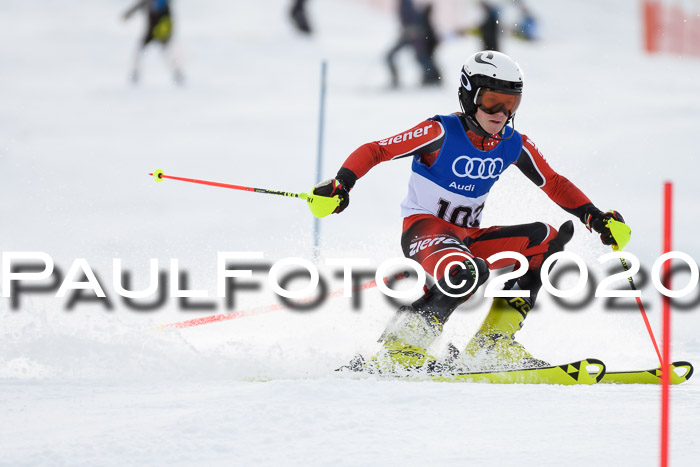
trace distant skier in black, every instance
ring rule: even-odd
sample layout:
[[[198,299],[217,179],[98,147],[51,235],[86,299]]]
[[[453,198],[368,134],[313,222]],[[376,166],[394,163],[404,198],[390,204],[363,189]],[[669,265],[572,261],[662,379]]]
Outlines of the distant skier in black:
[[[306,14],[305,3],[306,5],[306,0],[294,0],[290,14],[293,23],[297,29],[301,32],[305,34],[311,34],[312,30]]]
[[[409,45],[414,49],[416,58],[423,70],[422,85],[440,85],[440,73],[434,61],[434,55],[439,42],[431,22],[432,4],[428,4],[420,8],[415,7],[413,0],[401,0],[399,4],[399,16],[401,24],[401,33],[399,39],[387,54],[386,59],[391,75],[391,86],[397,89],[400,85],[399,73],[395,62],[396,56],[400,50]]]
[[[428,59],[422,62],[425,71],[422,85],[440,85],[440,74],[434,60],[435,53],[440,42],[437,34],[432,24],[433,3],[429,3],[419,13],[419,19],[420,29],[422,33],[421,40],[421,44],[423,48],[421,51],[422,55]]]
[[[169,60],[173,69],[173,79],[178,84],[182,84],[184,78],[180,67],[171,47],[171,41],[173,29],[173,22],[170,7],[170,0],[140,0],[126,11],[123,16],[124,20],[128,20],[133,14],[139,10],[145,10],[148,14],[148,20],[146,32],[142,40],[139,45],[135,58],[131,77],[132,83],[137,83],[140,78],[140,74],[141,58],[147,45],[154,40],[161,43],[164,49],[169,54]]]
[[[481,0],[478,3],[483,11],[483,19],[476,27],[472,26],[456,30],[456,35],[461,36],[471,35],[480,37],[483,45],[482,48],[485,50],[500,51],[500,35],[502,28],[499,21],[500,11],[497,5],[489,1]]]
[[[482,38],[483,46],[484,50],[500,51],[500,45],[499,34],[501,28],[499,24],[499,9],[494,5],[486,1],[479,1],[480,4],[484,10],[485,14],[484,20],[479,27],[479,32]]]

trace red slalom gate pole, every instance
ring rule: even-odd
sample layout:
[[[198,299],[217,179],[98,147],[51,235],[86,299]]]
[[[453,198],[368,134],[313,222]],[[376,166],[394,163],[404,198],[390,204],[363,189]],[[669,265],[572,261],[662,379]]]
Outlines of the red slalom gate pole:
[[[670,374],[671,368],[670,364],[671,360],[670,356],[671,334],[671,321],[670,298],[664,295],[662,299],[663,321],[663,341],[662,345],[663,351],[661,383],[662,383],[661,418],[661,467],[667,467],[669,455],[670,403]],[[664,229],[663,252],[665,254],[671,251],[672,243],[672,183],[667,181],[664,185]],[[671,279],[670,275],[671,269],[671,261],[669,260],[663,264],[663,278],[664,286],[669,290]]]
[[[157,328],[160,330],[167,328],[187,328],[217,322],[230,320],[282,310],[287,307],[282,304],[275,304],[266,306],[237,311],[232,313],[219,314],[161,325]],[[369,280],[352,289],[353,292],[374,288],[378,285],[375,280]],[[325,295],[325,298],[328,298],[343,295],[345,289],[341,288]],[[410,276],[410,272],[407,271],[393,275],[392,279],[397,280],[401,280]],[[312,297],[308,297],[297,300],[295,303],[301,305],[313,302],[316,299]],[[388,283],[390,279],[388,276],[383,278],[384,283]]]

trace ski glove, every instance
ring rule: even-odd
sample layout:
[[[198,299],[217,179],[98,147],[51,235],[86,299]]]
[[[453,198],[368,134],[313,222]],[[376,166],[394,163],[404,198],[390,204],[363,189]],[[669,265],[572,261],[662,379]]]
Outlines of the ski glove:
[[[612,219],[624,223],[624,219],[620,213],[616,211],[611,211],[604,213],[599,211],[587,213],[584,217],[586,227],[590,232],[595,231],[600,234],[600,237],[603,244],[608,245],[615,245],[616,243],[607,225],[607,220]]]
[[[349,205],[349,192],[341,182],[336,179],[330,179],[317,184],[312,191],[313,194],[322,196],[331,197],[338,195],[340,200],[340,204],[332,213],[340,213]]]

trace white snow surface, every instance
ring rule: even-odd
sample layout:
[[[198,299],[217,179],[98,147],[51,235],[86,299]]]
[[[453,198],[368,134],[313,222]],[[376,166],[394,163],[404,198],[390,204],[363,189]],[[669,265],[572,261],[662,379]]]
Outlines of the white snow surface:
[[[419,89],[417,69],[408,51],[401,58],[405,88],[390,92],[383,56],[399,33],[394,16],[360,1],[328,0],[308,2],[316,35],[300,37],[288,22],[289,1],[181,0],[175,3],[177,48],[184,64],[186,85],[177,88],[156,46],[146,53],[142,83],[132,87],[127,77],[143,19],[119,20],[128,1],[0,1],[0,234],[3,252],[34,251],[49,253],[64,276],[75,259],[84,258],[97,275],[110,303],[81,300],[72,308],[54,293],[23,292],[16,308],[8,297],[0,300],[0,465],[616,465],[656,465],[659,457],[660,387],[639,385],[551,386],[460,384],[347,378],[332,371],[358,353],[370,355],[377,350],[376,340],[395,309],[374,289],[363,292],[363,308],[354,311],[346,297],[329,298],[320,309],[303,313],[285,310],[182,329],[158,329],[160,325],[229,311],[220,298],[192,300],[211,309],[183,311],[174,297],[150,312],[127,307],[112,285],[112,259],[121,258],[137,289],[148,284],[148,258],[156,258],[164,271],[173,257],[188,274],[188,288],[216,293],[217,251],[262,251],[269,262],[290,257],[312,258],[311,217],[301,201],[168,181],[156,185],[147,174],[158,167],[173,175],[289,191],[308,191],[316,179],[320,61],[329,63],[323,178],[331,177],[350,152],[362,143],[388,137],[434,115],[458,111],[456,94],[460,65],[480,44],[474,37],[446,40],[437,53],[445,85],[435,89]],[[525,97],[514,124],[536,142],[552,166],[579,186],[601,209],[619,209],[634,232],[629,248],[649,272],[662,247],[662,184],[672,180],[675,191],[674,248],[700,260],[697,129],[700,118],[700,60],[672,55],[649,56],[642,52],[641,10],[637,1],[537,1],[530,2],[541,24],[543,40],[534,44],[505,39],[503,47],[526,72]],[[608,311],[601,298],[576,311],[561,309],[545,291],[517,339],[539,357],[557,364],[586,357],[602,358],[611,370],[653,368],[659,363],[638,310]],[[375,266],[401,255],[399,203],[405,194],[410,162],[403,160],[379,165],[356,184],[348,211],[323,219],[321,259],[365,257]],[[482,220],[488,225],[544,221],[556,226],[571,218],[513,168],[494,187]],[[695,465],[700,454],[700,378],[672,389],[671,465]],[[700,363],[698,288],[681,301],[692,305],[673,312],[673,359]],[[454,313],[434,351],[439,354],[450,341],[464,346],[489,307],[489,300],[477,295]],[[609,251],[576,220],[576,235],[566,249],[581,256],[597,281],[606,274],[596,258]],[[237,293],[236,310],[278,303],[261,274],[254,275],[262,289]],[[641,289],[656,338],[661,339],[661,299],[648,280]],[[343,286],[328,267],[320,268],[332,291]]]

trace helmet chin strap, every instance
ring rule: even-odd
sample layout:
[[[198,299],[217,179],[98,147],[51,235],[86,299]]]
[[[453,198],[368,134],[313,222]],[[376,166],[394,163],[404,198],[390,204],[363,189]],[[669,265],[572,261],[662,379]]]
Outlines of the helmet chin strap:
[[[510,139],[514,134],[514,130],[508,138],[495,137],[482,128],[480,124],[476,120],[475,115],[470,115],[465,111],[464,106],[460,98],[460,106],[462,109],[465,121],[469,130],[473,131],[473,132],[482,137],[492,139],[498,141],[506,141]],[[502,132],[508,123],[512,121],[514,122],[514,114],[506,122],[501,130]],[[514,123],[512,128],[514,129]]]
[[[464,113],[466,123],[468,128],[475,133],[480,136],[498,141],[506,141],[513,137],[514,131],[510,133],[512,134],[505,138],[497,137],[489,133],[481,127],[481,126],[476,120],[474,116],[468,115]],[[514,115],[507,120],[500,132],[504,131],[505,127],[511,120],[514,121]]]

